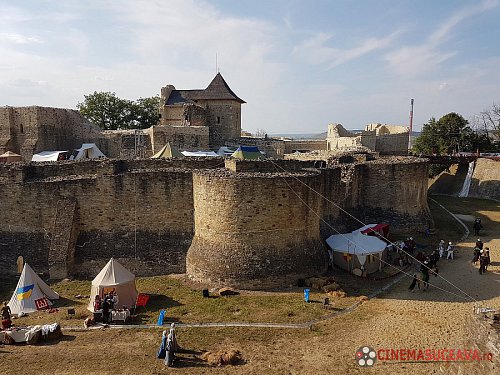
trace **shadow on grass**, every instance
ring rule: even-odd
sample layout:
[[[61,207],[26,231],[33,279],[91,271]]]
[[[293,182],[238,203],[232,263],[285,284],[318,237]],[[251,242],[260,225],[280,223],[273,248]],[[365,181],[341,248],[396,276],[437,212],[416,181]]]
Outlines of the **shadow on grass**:
[[[43,341],[43,340],[36,343],[35,345],[40,346],[51,346],[56,345],[62,342],[70,342],[75,340],[76,338],[76,336],[72,335],[67,335],[65,334],[58,339],[56,339],[47,341]]]

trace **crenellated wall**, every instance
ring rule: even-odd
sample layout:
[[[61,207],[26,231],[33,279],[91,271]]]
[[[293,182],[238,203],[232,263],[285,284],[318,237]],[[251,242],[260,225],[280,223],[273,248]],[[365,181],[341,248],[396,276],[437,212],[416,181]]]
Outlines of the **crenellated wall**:
[[[0,272],[14,273],[17,256],[21,255],[39,272],[49,272],[49,258],[57,267],[57,276],[68,272],[93,277],[110,257],[118,258],[137,275],[150,275],[186,271],[186,255],[188,272],[196,279],[221,284],[258,288],[322,272],[326,266],[326,254],[323,240],[335,230],[348,231],[360,226],[343,209],[366,222],[388,222],[393,231],[424,230],[428,225],[429,214],[426,200],[427,164],[425,160],[413,158],[385,159],[327,166],[326,161],[270,160],[262,162],[215,158],[196,158],[173,160],[100,160],[22,164],[9,162],[0,166]],[[63,218],[61,213],[65,206],[62,202],[70,203],[74,213]],[[77,237],[63,235],[65,226]],[[65,257],[61,249],[67,249],[72,253]]]

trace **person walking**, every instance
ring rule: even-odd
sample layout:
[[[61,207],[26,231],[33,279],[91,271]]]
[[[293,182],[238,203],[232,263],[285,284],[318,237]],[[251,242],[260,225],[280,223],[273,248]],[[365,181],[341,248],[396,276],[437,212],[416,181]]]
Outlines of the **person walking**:
[[[474,235],[479,235],[479,233],[482,228],[481,220],[480,218],[476,218],[473,225],[474,233]]]
[[[451,241],[450,241],[447,248],[447,258],[445,259],[454,259],[454,249]]]
[[[486,265],[487,259],[486,254],[486,250],[481,250],[481,255],[479,261],[480,261],[479,274],[484,274],[482,273],[486,272]]]

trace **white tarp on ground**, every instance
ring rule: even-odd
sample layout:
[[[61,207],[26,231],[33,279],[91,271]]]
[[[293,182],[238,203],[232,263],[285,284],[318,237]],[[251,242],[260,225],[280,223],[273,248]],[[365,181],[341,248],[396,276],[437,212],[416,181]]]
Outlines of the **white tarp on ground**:
[[[78,153],[74,160],[84,159],[85,158],[92,159],[96,158],[105,157],[105,156],[94,143],[90,143],[86,144],[85,143],[78,149],[75,150],[79,152]]]
[[[383,252],[387,245],[385,242],[374,236],[367,236],[358,231],[353,231],[355,232],[330,236],[326,241],[329,247],[334,251],[351,254],[364,255],[379,253]]]
[[[37,311],[35,301],[46,297],[48,303],[51,304],[50,300],[59,299],[59,295],[50,288],[33,270],[26,262],[15,290],[8,304],[11,310],[12,314],[16,315],[22,312],[25,313],[29,313]]]
[[[183,151],[181,152],[184,156],[189,157],[215,157],[219,156],[218,154],[213,151]]]
[[[41,152],[33,155],[31,161],[41,162],[48,161],[57,161],[61,153],[65,153],[68,151],[43,151]]]
[[[124,306],[131,307],[135,304],[138,293],[135,284],[135,275],[128,270],[117,261],[112,258],[110,260],[93,280],[92,282],[90,300],[88,307],[88,310],[93,311],[95,296],[98,295],[102,298],[110,291],[115,290],[118,297],[118,304],[113,308],[121,308]]]

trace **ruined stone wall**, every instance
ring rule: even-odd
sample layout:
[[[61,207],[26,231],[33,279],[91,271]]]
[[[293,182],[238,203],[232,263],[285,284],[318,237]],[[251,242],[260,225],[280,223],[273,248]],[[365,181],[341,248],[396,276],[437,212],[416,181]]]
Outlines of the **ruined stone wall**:
[[[2,166],[0,170],[0,193],[1,199],[0,220],[3,224],[0,231],[0,271],[13,272],[16,259],[20,255],[40,272],[48,271],[48,254],[54,230],[57,202],[68,198],[76,200],[76,217],[79,233],[76,243],[75,272],[93,277],[110,257],[118,258],[139,275],[161,274],[185,271],[185,256],[193,235],[192,169],[214,167],[216,162],[211,160],[182,160],[175,163],[166,160],[100,161],[49,163],[44,165]]]
[[[160,126],[154,126],[149,130],[152,140],[152,152],[156,153],[168,142],[174,147],[175,147],[182,151],[185,150],[200,150],[209,148],[209,128],[205,126],[175,126],[164,125]]]
[[[483,158],[479,158],[476,163],[468,196],[482,198],[492,198],[500,201],[500,161]]]
[[[75,110],[56,108],[32,106],[33,107],[0,107],[0,135],[3,140],[0,146],[0,153],[9,150],[22,155],[24,159],[29,161],[34,153],[47,150],[67,150],[71,152],[83,143],[96,142],[100,134],[100,129],[93,125]],[[9,138],[6,142],[7,134]]]
[[[380,135],[376,136],[376,142],[374,150],[381,154],[400,155],[404,155],[408,154],[408,143],[409,141],[408,132],[404,133],[388,134]]]
[[[292,153],[296,151],[303,152],[318,150],[327,150],[327,144],[326,140],[294,140],[290,141],[285,141],[285,153]]]
[[[379,159],[362,164],[362,173],[360,181],[361,189],[358,205],[363,208],[365,221],[374,223],[381,222],[387,222],[391,224],[391,231],[396,232],[421,231],[433,226],[432,220],[427,203],[427,187],[428,165],[426,159],[410,158]]]
[[[186,260],[188,276],[196,280],[221,285],[229,285],[235,287],[257,289],[282,285],[295,282],[297,278],[321,274],[327,267],[327,252],[319,238],[319,219],[314,212],[318,212],[321,204],[319,196],[299,182],[302,181],[316,189],[320,188],[320,172],[294,172],[290,174],[260,173],[235,173],[219,170],[217,171],[195,171],[193,178],[195,218],[195,235]]]

